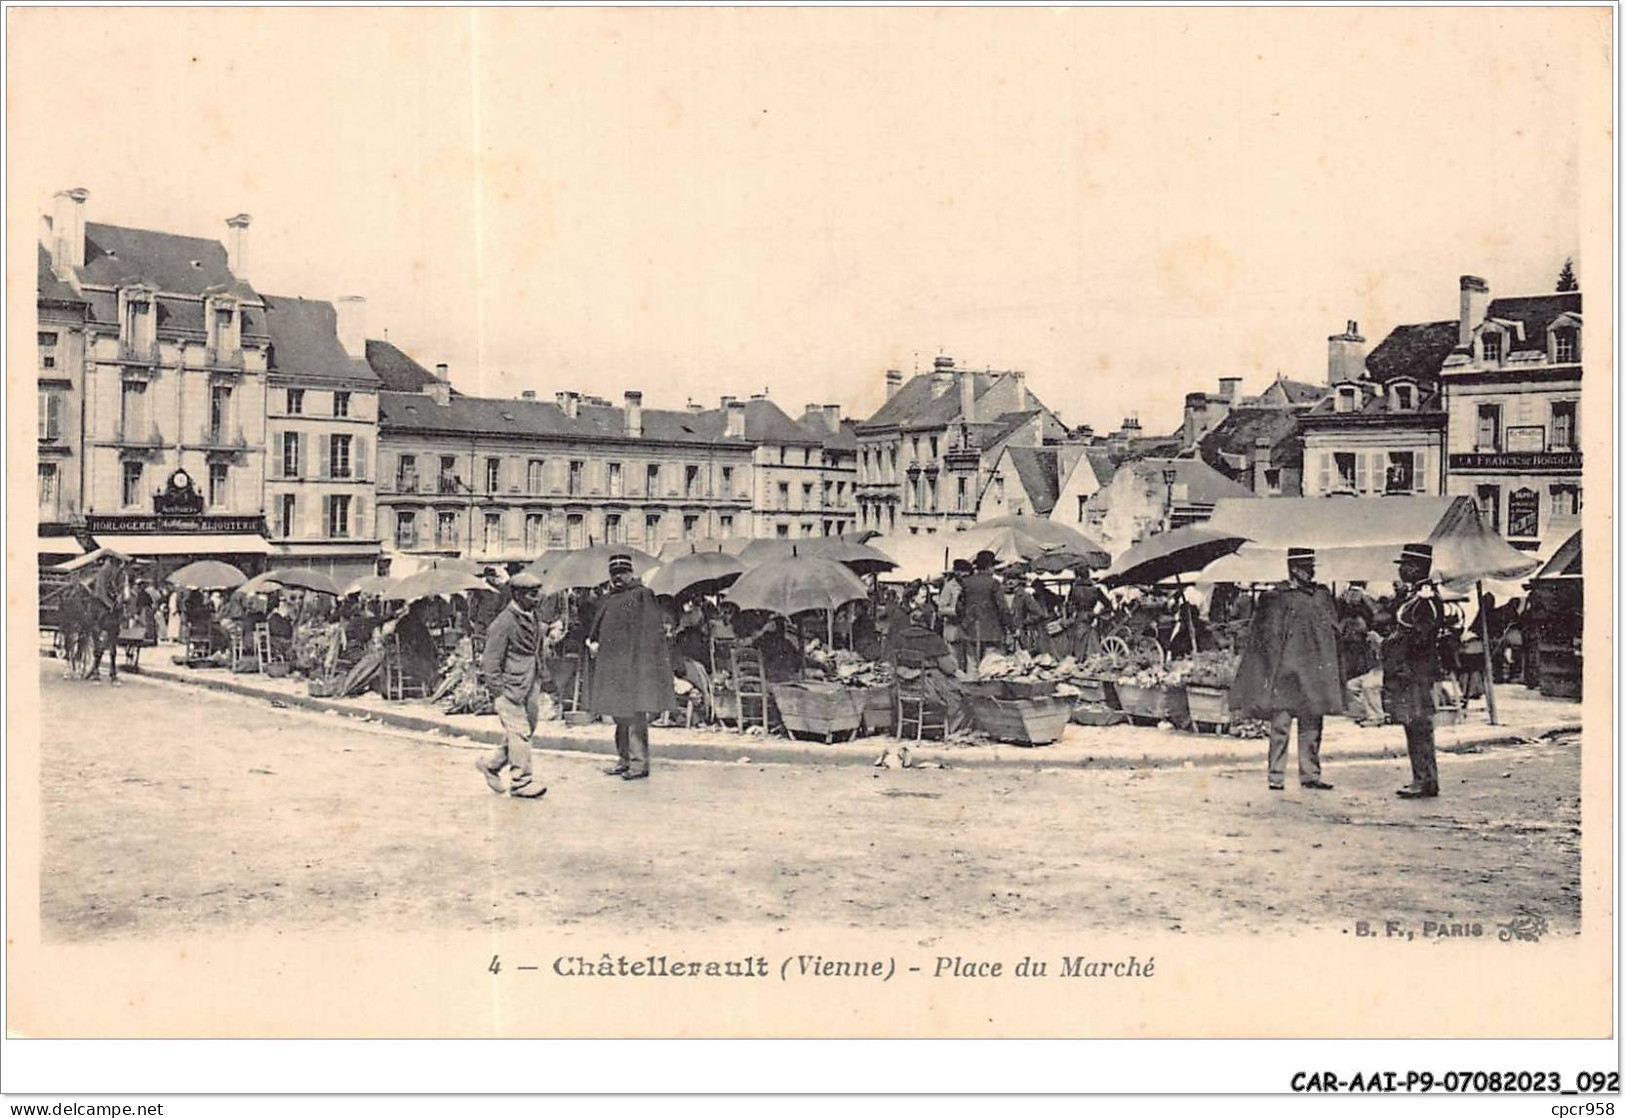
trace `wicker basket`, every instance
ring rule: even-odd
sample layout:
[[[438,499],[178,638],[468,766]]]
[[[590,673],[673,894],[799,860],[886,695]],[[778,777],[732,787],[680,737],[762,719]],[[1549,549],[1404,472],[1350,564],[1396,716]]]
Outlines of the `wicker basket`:
[[[1187,684],[1186,693],[1189,716],[1193,724],[1200,730],[1203,726],[1212,726],[1214,731],[1222,733],[1232,720],[1229,702],[1229,689]]]
[[[1181,687],[1163,688],[1144,687],[1118,682],[1116,688],[1121,709],[1137,722],[1154,724],[1165,720],[1177,725],[1185,725],[1190,719],[1185,689]]]
[[[774,685],[770,688],[785,728],[791,735],[808,734],[820,736],[828,743],[837,734],[855,735],[862,721],[865,709],[863,692],[836,684],[809,682],[794,682]]]
[[[1050,697],[1008,700],[977,696],[972,701],[973,714],[979,727],[997,740],[1020,745],[1042,745],[1056,741],[1062,736],[1074,706],[1069,699]]]

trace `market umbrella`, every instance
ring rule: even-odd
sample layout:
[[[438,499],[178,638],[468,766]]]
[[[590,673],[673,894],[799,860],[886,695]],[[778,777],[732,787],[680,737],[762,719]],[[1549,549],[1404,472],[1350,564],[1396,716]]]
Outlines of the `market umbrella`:
[[[259,594],[275,587],[307,590],[336,597],[341,595],[341,589],[331,577],[318,571],[301,568],[282,568],[265,572],[250,579],[239,587],[237,592],[244,594]]]
[[[481,578],[469,573],[455,570],[439,570],[431,568],[394,582],[381,592],[385,600],[408,602],[431,597],[441,597],[475,591],[493,592],[493,588]]]
[[[860,575],[877,574],[895,569],[900,565],[881,551],[867,545],[849,541],[839,537],[827,537],[811,552],[811,556],[838,562]]]
[[[1083,556],[1096,552],[1104,554],[1104,549],[1086,535],[1062,523],[1044,518],[1021,515],[1010,515],[978,521],[971,526],[969,531],[1009,528],[1046,549],[1068,551]]]
[[[1212,530],[1199,526],[1187,526],[1150,536],[1131,547],[1116,559],[1100,580],[1110,586],[1129,584],[1149,585],[1170,577],[1201,570],[1220,557],[1231,554],[1247,542],[1246,537]]]
[[[867,588],[859,577],[840,563],[827,559],[793,554],[788,558],[772,560],[745,572],[723,595],[742,609],[768,611],[788,617],[805,612],[816,611],[825,612],[832,644],[833,612],[842,605],[867,598]]]
[[[247,576],[236,567],[218,560],[199,560],[181,567],[169,576],[169,581],[177,587],[200,590],[233,589],[247,581]]]
[[[655,567],[655,559],[641,551],[617,545],[595,545],[585,548],[558,553],[556,558],[549,552],[526,569],[540,576],[543,594],[551,594],[571,589],[595,587],[609,580],[608,562],[612,555],[627,554],[632,558],[634,574],[640,577]]]
[[[344,588],[344,595],[357,593],[372,595],[381,595],[391,588],[397,580],[393,579],[386,575],[370,574],[358,578]]]
[[[653,569],[646,581],[646,585],[654,594],[673,596],[692,590],[704,592],[722,588],[745,572],[746,566],[739,558],[716,551],[705,551],[679,556]]]
[[[725,537],[698,537],[687,539],[670,540],[661,546],[656,556],[663,563],[681,556],[701,552],[720,552],[737,556],[752,542],[745,538],[729,536]]]
[[[428,569],[459,572],[473,574],[480,574],[485,568],[486,564],[481,564],[471,559],[456,557],[444,557],[431,560]]]

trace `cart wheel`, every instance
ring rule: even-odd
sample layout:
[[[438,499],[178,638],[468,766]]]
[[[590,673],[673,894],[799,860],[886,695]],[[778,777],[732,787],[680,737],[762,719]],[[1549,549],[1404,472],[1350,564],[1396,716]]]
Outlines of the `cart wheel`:
[[[1129,645],[1124,639],[1115,635],[1104,637],[1101,643],[1103,652],[1113,656],[1126,659],[1129,654]]]

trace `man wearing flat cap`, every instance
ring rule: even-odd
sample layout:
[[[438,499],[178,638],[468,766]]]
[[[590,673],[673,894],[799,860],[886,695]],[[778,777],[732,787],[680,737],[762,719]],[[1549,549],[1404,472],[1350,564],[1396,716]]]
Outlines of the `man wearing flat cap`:
[[[649,716],[675,708],[673,676],[664,615],[654,594],[636,579],[631,555],[617,552],[609,560],[610,592],[599,604],[585,644],[594,661],[590,680],[588,704],[592,712],[613,717],[618,761],[604,773],[630,781],[649,777]]]
[[[534,776],[531,744],[538,718],[540,687],[538,664],[543,631],[535,612],[541,580],[525,571],[510,580],[511,600],[490,624],[481,663],[482,676],[494,700],[495,709],[504,732],[504,745],[475,763],[493,792],[506,792],[517,798],[539,799],[547,790]],[[501,777],[504,769],[511,769],[511,784],[505,788]]]
[[[1315,552],[1307,548],[1290,548],[1287,559],[1288,582],[1263,594],[1252,616],[1230,698],[1232,708],[1245,716],[1265,718],[1269,724],[1269,789],[1282,790],[1285,786],[1285,767],[1292,722],[1297,719],[1299,783],[1306,789],[1329,790],[1333,786],[1321,780],[1320,746],[1324,715],[1342,712],[1342,683],[1334,601],[1326,587],[1315,583]]]
[[[1431,583],[1432,547],[1427,543],[1406,544],[1398,560],[1398,581],[1392,611],[1392,628],[1382,642],[1383,704],[1390,718],[1404,726],[1413,780],[1396,794],[1405,799],[1434,798],[1440,793],[1434,737],[1434,714],[1433,687],[1443,675],[1438,650],[1439,632],[1443,617],[1435,589]]]

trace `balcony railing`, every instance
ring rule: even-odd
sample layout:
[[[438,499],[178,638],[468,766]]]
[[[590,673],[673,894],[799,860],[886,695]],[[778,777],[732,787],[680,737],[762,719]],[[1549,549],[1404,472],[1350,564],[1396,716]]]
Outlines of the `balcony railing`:
[[[245,360],[243,352],[240,347],[231,349],[217,349],[211,348],[206,350],[205,359],[206,366],[212,370],[231,372],[241,372],[245,367]]]
[[[249,445],[241,427],[231,428],[210,426],[204,429],[199,444],[208,449],[225,450],[244,450]]]
[[[141,343],[121,339],[119,345],[119,360],[123,362],[147,365],[155,365],[159,363],[160,351],[157,340]]]
[[[161,446],[165,443],[156,425],[129,424],[117,424],[114,428],[112,442],[122,446]]]
[[[457,476],[444,475],[437,478],[437,493],[442,494],[453,494],[471,492]]]
[[[398,475],[395,480],[393,492],[399,494],[414,494],[418,492],[418,478],[414,475]]]

